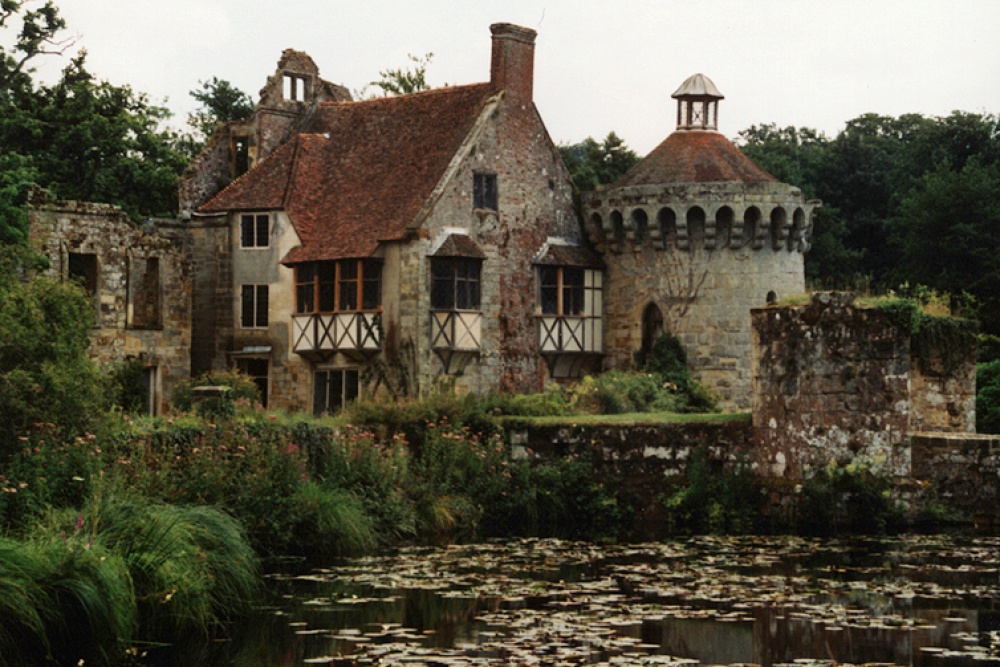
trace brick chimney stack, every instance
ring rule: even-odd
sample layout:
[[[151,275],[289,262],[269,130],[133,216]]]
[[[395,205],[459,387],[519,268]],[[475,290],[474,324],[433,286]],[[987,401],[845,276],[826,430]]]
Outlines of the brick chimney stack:
[[[498,23],[490,26],[492,37],[491,83],[498,90],[505,90],[511,99],[523,102],[531,102],[533,93],[533,76],[534,44],[537,33],[533,30],[507,23]]]

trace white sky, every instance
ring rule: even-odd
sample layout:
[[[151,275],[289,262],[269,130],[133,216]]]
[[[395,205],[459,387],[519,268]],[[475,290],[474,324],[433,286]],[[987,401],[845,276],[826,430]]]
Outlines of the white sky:
[[[613,129],[639,154],[647,153],[674,129],[674,102],[669,96],[689,74],[701,72],[710,77],[727,98],[720,104],[720,131],[731,137],[755,122],[812,127],[833,136],[850,119],[867,112],[896,116],[910,111],[939,117],[955,110],[1000,113],[1000,2],[991,0],[313,0],[56,0],[71,32],[79,35],[77,48],[86,48],[91,72],[116,84],[129,84],[175,111],[181,123],[195,105],[187,92],[213,76],[229,80],[254,98],[285,48],[304,50],[315,59],[322,77],[356,91],[378,77],[379,70],[408,66],[407,54],[435,53],[427,76],[432,85],[472,83],[489,80],[490,23],[510,22],[536,29],[535,99],[554,141],[574,143],[590,135],[600,139]],[[51,58],[38,70],[50,79],[67,61]]]

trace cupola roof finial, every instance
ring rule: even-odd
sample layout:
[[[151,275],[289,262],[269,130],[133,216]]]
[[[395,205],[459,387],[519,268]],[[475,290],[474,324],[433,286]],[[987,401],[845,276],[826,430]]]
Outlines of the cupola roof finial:
[[[718,122],[718,100],[725,99],[712,80],[702,74],[698,73],[691,76],[683,82],[679,88],[671,96],[678,100],[677,111],[677,130],[717,130]]]

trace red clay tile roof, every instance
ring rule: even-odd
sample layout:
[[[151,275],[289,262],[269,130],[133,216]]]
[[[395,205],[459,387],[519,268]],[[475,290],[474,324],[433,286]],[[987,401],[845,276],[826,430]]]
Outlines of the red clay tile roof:
[[[778,182],[775,178],[759,167],[720,133],[708,131],[681,131],[671,134],[647,156],[610,187],[683,183],[722,182],[738,182],[745,183]]]
[[[259,209],[285,209],[302,243],[282,260],[286,263],[369,256],[381,241],[403,239],[474,124],[485,104],[495,91],[491,84],[476,84],[358,102],[334,102],[321,104],[303,132],[295,137],[200,208],[202,212]]]

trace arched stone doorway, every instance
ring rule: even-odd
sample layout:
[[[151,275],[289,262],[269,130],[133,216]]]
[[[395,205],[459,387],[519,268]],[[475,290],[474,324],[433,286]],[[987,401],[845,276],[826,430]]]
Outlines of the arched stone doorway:
[[[646,307],[643,312],[642,319],[642,336],[641,353],[643,358],[647,358],[651,352],[656,339],[664,332],[664,322],[662,312],[656,304],[651,302]]]

